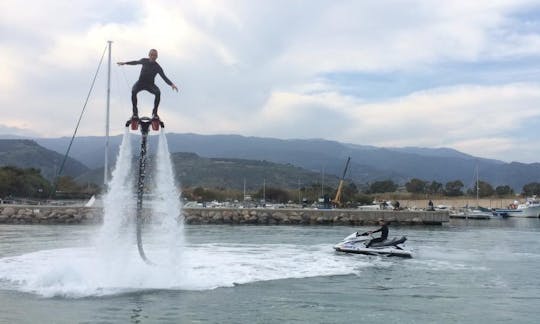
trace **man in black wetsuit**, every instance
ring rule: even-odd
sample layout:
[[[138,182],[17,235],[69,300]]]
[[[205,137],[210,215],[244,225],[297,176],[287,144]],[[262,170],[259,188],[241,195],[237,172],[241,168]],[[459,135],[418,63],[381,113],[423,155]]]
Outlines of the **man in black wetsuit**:
[[[155,85],[154,81],[157,74],[159,74],[166,83],[174,90],[178,92],[178,87],[166,77],[161,66],[156,61],[158,54],[157,49],[151,49],[149,52],[149,58],[143,58],[137,61],[121,62],[116,63],[119,65],[134,65],[141,64],[142,66],[138,81],[133,85],[131,97],[133,108],[133,119],[138,118],[137,97],[138,92],[145,90],[155,95],[154,106],[152,113],[152,118],[159,118],[157,114],[160,100],[160,89]]]
[[[388,231],[389,233],[388,227],[386,223],[383,219],[379,219],[379,225],[381,226],[379,229],[372,231],[367,232],[370,234],[378,232],[381,232],[381,236],[377,238],[375,238],[371,240],[367,243],[366,248],[368,248],[374,243],[381,242],[385,241],[388,237]]]

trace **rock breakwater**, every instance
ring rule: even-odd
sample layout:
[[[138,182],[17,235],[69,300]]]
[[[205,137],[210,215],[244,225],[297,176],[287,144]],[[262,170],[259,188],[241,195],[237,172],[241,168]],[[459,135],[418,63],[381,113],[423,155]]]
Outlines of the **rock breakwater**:
[[[413,225],[439,225],[449,221],[449,213],[444,211],[387,211],[381,210],[369,211],[337,209],[331,210],[301,209],[271,209],[213,208],[183,208],[182,213],[186,224],[245,224],[278,225],[368,225],[376,224],[378,219],[384,219],[394,224]],[[103,212],[102,208],[42,206],[28,206],[0,205],[0,224],[98,224],[102,222]]]
[[[9,224],[94,224],[102,222],[102,209],[79,207],[38,206],[13,206],[5,205],[0,208],[0,223]]]
[[[253,224],[276,225],[353,225],[376,224],[379,219],[384,219],[392,223],[411,225],[416,224],[422,224],[439,225],[449,220],[449,216],[448,212],[403,211],[384,211],[380,210],[372,211],[350,210],[341,209],[325,210],[303,209],[250,209],[200,208],[183,209],[186,224]]]

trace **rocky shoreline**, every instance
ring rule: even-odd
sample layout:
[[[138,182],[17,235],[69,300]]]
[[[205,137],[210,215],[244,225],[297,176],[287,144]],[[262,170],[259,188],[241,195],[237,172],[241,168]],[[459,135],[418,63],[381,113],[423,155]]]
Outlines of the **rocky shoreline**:
[[[375,224],[378,219],[382,218],[393,223],[408,225],[439,225],[449,221],[449,213],[444,211],[395,211],[379,210],[369,211],[338,209],[329,210],[307,209],[265,209],[255,208],[251,209],[233,208],[183,208],[183,216],[185,224],[250,224],[273,225],[365,225]],[[101,224],[103,216],[102,208],[84,207],[30,206],[1,205],[0,210],[0,224]],[[150,218],[149,210],[146,211],[146,217]]]

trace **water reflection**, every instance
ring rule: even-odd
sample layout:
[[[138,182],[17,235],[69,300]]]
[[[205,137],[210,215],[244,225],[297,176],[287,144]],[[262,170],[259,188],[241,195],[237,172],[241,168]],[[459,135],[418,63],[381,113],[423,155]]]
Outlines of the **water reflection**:
[[[139,295],[134,297],[134,304],[135,304],[131,311],[130,322],[133,323],[142,323],[144,319],[148,319],[148,316],[144,314],[143,306],[145,302],[142,298],[143,297]]]
[[[509,218],[495,218],[483,220],[481,219],[451,219],[447,226],[454,227],[472,227],[495,228],[516,228],[523,229],[527,228],[534,229],[538,229],[540,226],[540,218],[523,218],[511,217]]]

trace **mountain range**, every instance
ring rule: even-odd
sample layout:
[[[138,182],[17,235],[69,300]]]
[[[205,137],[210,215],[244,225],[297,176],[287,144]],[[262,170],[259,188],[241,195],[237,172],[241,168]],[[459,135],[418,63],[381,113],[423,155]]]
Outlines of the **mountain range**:
[[[540,163],[525,163],[515,162],[507,163],[499,160],[480,158],[447,148],[422,148],[418,147],[388,148],[351,144],[321,139],[283,139],[252,137],[237,135],[208,135],[167,133],[170,153],[191,152],[203,158],[215,158],[266,161],[281,164],[289,164],[319,174],[341,176],[348,156],[352,158],[346,177],[358,184],[390,179],[398,183],[403,184],[413,178],[417,178],[427,181],[437,181],[444,184],[449,181],[460,180],[469,188],[477,181],[475,171],[478,167],[480,180],[488,182],[493,186],[508,185],[519,192],[525,183],[540,182]],[[76,138],[71,148],[70,157],[80,162],[90,169],[103,168],[105,137],[93,136]],[[71,138],[60,138],[35,138],[36,143],[57,153],[64,154]],[[109,165],[113,165],[122,137],[119,135],[110,137]],[[156,146],[158,136],[149,136],[150,155]],[[137,140],[139,136],[131,133],[132,140]]]
[[[60,168],[64,163],[62,174],[76,177],[87,172],[91,169],[75,159],[68,157],[64,160],[64,155],[54,151],[45,148],[39,145],[34,140],[8,139],[0,139],[0,166],[15,166],[21,168],[33,168],[40,169],[43,176],[49,180],[54,179]]]

